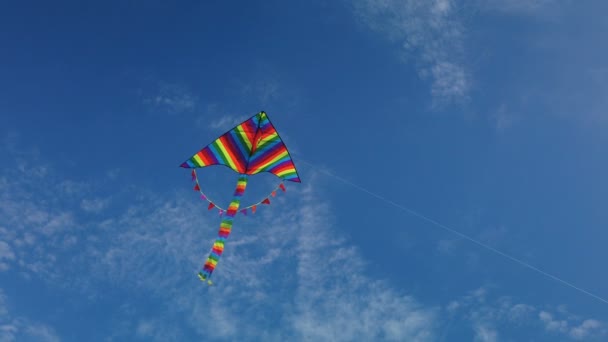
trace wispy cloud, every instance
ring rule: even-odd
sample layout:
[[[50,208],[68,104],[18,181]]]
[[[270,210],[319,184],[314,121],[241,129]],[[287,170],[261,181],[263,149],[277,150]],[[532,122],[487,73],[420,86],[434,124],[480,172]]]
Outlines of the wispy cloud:
[[[574,339],[579,340],[583,340],[594,337],[597,338],[600,334],[606,336],[606,331],[600,321],[593,319],[586,319],[581,322],[573,322],[573,317],[567,317],[559,319],[554,317],[554,314],[546,311],[540,311],[538,316],[544,324],[547,331],[553,333],[557,333],[569,336]]]
[[[12,249],[8,243],[4,241],[0,241],[0,271],[4,271],[8,269],[9,267],[9,262],[15,259],[15,255]],[[4,231],[5,231],[5,228],[0,228]]]
[[[494,113],[490,115],[489,119],[490,121],[498,132],[503,132],[508,129],[512,127],[517,121],[516,117],[508,108],[505,104],[501,104],[498,108]]]
[[[197,126],[221,132],[225,131],[233,127],[248,118],[247,116],[242,114],[235,114],[231,111],[216,103],[207,104],[205,111],[199,115],[196,121]]]
[[[81,209],[87,212],[94,213],[98,213],[105,209],[110,201],[107,199],[96,198],[90,199],[86,198],[81,200],[80,205]]]
[[[533,14],[545,9],[550,5],[554,6],[561,1],[559,0],[479,0],[479,5],[485,10],[489,10],[498,11],[515,14]]]
[[[437,310],[425,306],[406,294],[392,288],[387,283],[362,277],[366,266],[360,254],[329,224],[332,220],[328,203],[319,203],[314,194],[315,188],[310,185],[301,189],[290,189],[285,196],[275,198],[272,206],[261,209],[255,217],[239,217],[214,277],[218,286],[208,287],[196,280],[195,272],[205,257],[219,223],[216,216],[206,217],[199,203],[192,198],[182,199],[178,196],[161,199],[157,196],[126,209],[123,214],[99,224],[97,238],[79,245],[87,254],[65,267],[78,273],[94,260],[97,266],[94,273],[85,275],[97,282],[110,282],[132,290],[149,292],[164,302],[172,315],[187,312],[189,328],[209,338],[282,340],[286,338],[348,340],[355,338],[395,340],[411,339],[432,340]],[[135,335],[152,339],[164,330],[161,320],[140,317],[132,330]]]
[[[177,114],[194,111],[199,105],[199,98],[184,86],[175,84],[161,83],[158,88],[155,94],[146,95],[143,100],[144,104],[157,111],[164,112],[170,114]]]
[[[369,279],[362,275],[362,271],[367,267],[356,248],[350,246],[335,232],[330,231],[327,222],[332,221],[329,216],[330,208],[322,204],[315,204],[314,190],[310,187],[307,193],[303,195],[308,203],[300,208],[297,220],[300,226],[296,243],[297,272],[298,278],[295,311],[291,320],[297,332],[305,339],[347,341],[359,338],[372,340],[377,339],[401,341],[406,340],[424,341],[433,339],[435,326],[437,322],[436,310],[422,305],[413,298],[397,291],[381,281]]]
[[[83,209],[97,209],[99,205],[83,198],[84,188],[94,192],[95,188],[90,184],[58,177],[45,162],[36,157],[23,159],[25,170],[14,168],[10,169],[0,168],[0,239],[0,270],[12,269],[27,278],[30,274],[35,273],[49,280],[57,279],[56,267],[61,256],[74,251],[85,226],[79,216],[78,206],[84,205]],[[45,170],[44,174],[26,171],[32,169],[29,164],[41,165]],[[21,153],[11,153],[12,158],[20,158]]]
[[[508,335],[510,331],[507,327],[519,326],[534,327],[541,326],[549,333],[559,335],[560,340],[568,339],[575,340],[587,339],[599,340],[608,336],[600,321],[593,319],[584,319],[568,314],[564,308],[552,309],[541,309],[532,305],[514,302],[513,298],[501,297],[497,299],[490,299],[487,288],[480,288],[463,297],[453,301],[446,307],[446,311],[453,315],[458,312],[471,322],[477,341],[495,341],[500,340],[500,334]],[[565,316],[560,319],[553,318],[557,315]]]
[[[20,341],[22,340],[48,342],[58,342],[60,339],[53,328],[46,324],[32,321],[24,317],[13,315],[6,302],[6,296],[3,290],[0,288],[0,341],[5,342]]]
[[[454,1],[448,0],[425,1],[421,0],[361,0],[354,3],[355,12],[358,18],[371,29],[383,34],[389,39],[400,45],[402,53],[407,60],[411,60],[417,65],[420,76],[424,79],[428,79],[431,83],[431,91],[437,103],[456,102],[466,100],[471,86],[471,76],[464,62],[464,48],[465,30],[461,22],[459,9]]]
[[[211,339],[312,340],[437,340],[437,328],[445,325],[444,313],[464,318],[479,341],[499,340],[506,323],[516,326],[535,319],[540,330],[545,326],[537,308],[505,298],[490,300],[484,288],[454,301],[444,308],[428,306],[387,282],[366,277],[367,264],[359,251],[335,226],[331,203],[318,197],[316,192],[324,184],[313,174],[308,175],[308,185],[290,187],[285,195],[277,197],[254,216],[239,216],[214,277],[217,286],[208,287],[198,281],[195,274],[206,256],[219,225],[217,215],[207,215],[206,208],[188,191],[171,194],[153,194],[141,189],[128,195],[138,199],[123,209],[86,221],[87,233],[79,235],[74,230],[85,223],[75,210],[65,209],[79,207],[83,199],[68,191],[35,192],[28,180],[9,181],[5,176],[0,186],[13,191],[0,193],[0,217],[13,228],[0,230],[4,262],[29,271],[34,270],[48,280],[62,278],[62,286],[90,292],[92,297],[106,285],[114,286],[127,293],[138,293],[164,307],[166,317],[151,317],[148,311],[134,311],[126,316],[129,322],[107,333],[109,339],[179,340],[204,337]],[[23,334],[53,337],[53,329],[24,320],[4,320],[0,328],[8,337]],[[568,317],[568,330],[562,334],[571,338],[601,336],[603,324],[598,321]],[[50,198],[65,204],[62,208],[48,204]],[[14,213],[20,215],[15,222],[6,219]]]

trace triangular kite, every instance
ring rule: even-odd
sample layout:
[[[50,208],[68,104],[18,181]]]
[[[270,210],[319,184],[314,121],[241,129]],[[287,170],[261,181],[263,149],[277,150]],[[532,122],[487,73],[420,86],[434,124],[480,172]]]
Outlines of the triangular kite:
[[[180,165],[184,168],[200,168],[212,165],[224,165],[241,174],[253,175],[262,172],[269,172],[287,181],[300,182],[295,166],[286,147],[265,112],[260,112],[227,132]]]
[[[180,165],[184,168],[200,168],[212,165],[225,165],[240,174],[232,200],[225,212],[220,208],[221,221],[218,236],[199,275],[201,280],[210,282],[210,278],[223,252],[224,244],[231,232],[234,216],[238,211],[241,199],[246,188],[248,176],[263,172],[269,172],[284,180],[295,182],[301,182],[298,173],[286,147],[265,112],[260,112],[227,132]],[[261,203],[270,205],[270,200],[266,198]],[[251,212],[256,213],[256,205],[251,205]],[[211,201],[207,209],[211,209],[215,206]],[[201,190],[197,180],[196,189]],[[272,191],[272,196],[276,196],[276,191]],[[193,178],[196,179],[196,174],[192,172]],[[282,182],[279,187],[284,191]],[[223,248],[215,248],[219,245]]]

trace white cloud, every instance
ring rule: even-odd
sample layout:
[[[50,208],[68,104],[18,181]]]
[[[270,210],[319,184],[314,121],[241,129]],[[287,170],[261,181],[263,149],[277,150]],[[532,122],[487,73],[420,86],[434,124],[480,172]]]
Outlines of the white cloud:
[[[3,290],[0,288],[0,341],[5,342],[19,341],[24,340],[46,342],[57,342],[61,340],[51,326],[37,322],[35,322],[23,317],[12,315],[6,302],[6,296]]]
[[[48,198],[72,200],[75,194],[58,192],[52,187],[49,194],[38,192],[34,202],[22,200],[34,198],[27,193],[28,183],[0,182],[0,186],[18,190],[0,194],[0,200],[10,208],[9,214],[25,215],[33,211],[30,204],[41,212],[28,222],[24,215],[11,222],[11,229],[0,227],[0,239],[7,241],[20,266],[43,274],[47,280],[46,272],[55,272],[66,286],[80,286],[93,293],[108,282],[124,291],[133,291],[161,301],[169,317],[177,317],[194,334],[212,339],[231,339],[254,338],[270,341],[290,339],[307,340],[435,340],[438,326],[442,325],[441,309],[427,306],[386,282],[365,276],[367,266],[358,250],[347,241],[334,224],[330,205],[317,197],[314,175],[309,175],[309,186],[291,187],[287,193],[274,199],[271,206],[261,208],[255,216],[238,216],[233,231],[214,277],[217,286],[208,287],[197,280],[195,273],[206,256],[220,223],[216,215],[207,215],[205,208],[187,189],[177,195],[151,196],[136,195],[139,199],[121,213],[88,224],[86,239],[77,239],[72,232],[80,223],[77,217],[48,204]],[[485,287],[452,302],[444,309],[452,316],[463,316],[478,341],[498,340],[506,323],[516,326],[536,321],[540,329],[556,319],[543,314],[546,322],[539,316],[540,310],[523,303],[515,303],[508,298],[490,301]],[[135,337],[160,340],[183,340],[180,329],[172,325],[171,319],[143,317],[134,314],[133,320],[124,331],[112,332],[117,339]],[[23,334],[54,337],[53,329],[25,320],[0,320],[0,333],[12,336]],[[583,339],[603,334],[602,323],[593,319],[581,320],[566,316],[568,330],[555,331],[571,338]],[[57,263],[62,251],[76,245],[71,256]],[[7,222],[7,209],[0,206],[0,219]],[[69,229],[60,229],[64,224],[49,222],[69,222]],[[82,199],[77,197],[70,204],[78,206]],[[38,246],[34,253],[30,251],[32,243]]]
[[[475,337],[475,341],[488,342],[493,342],[498,341],[498,335],[497,331],[493,328],[479,323],[475,323],[474,325]]]
[[[488,10],[498,11],[515,14],[533,14],[544,9],[550,5],[555,7],[560,0],[480,0],[480,5],[483,9]]]
[[[2,260],[11,261],[15,259],[15,255],[12,249],[8,243],[4,241],[0,241],[0,271],[4,271],[8,270],[9,266],[9,264],[7,263]]]
[[[25,276],[29,273],[38,272],[52,280],[58,255],[64,252],[67,247],[73,248],[74,232],[81,229],[77,223],[77,219],[69,208],[80,202],[78,198],[79,194],[77,190],[89,186],[82,183],[56,179],[52,171],[46,168],[45,174],[27,174],[26,178],[20,169],[0,169],[1,176],[0,207],[0,221],[3,225],[0,229],[0,270],[6,270],[12,268]],[[30,158],[27,163],[36,163],[44,167],[44,163]]]
[[[461,99],[465,98],[470,87],[468,77],[463,67],[450,62],[443,61],[439,61],[430,68],[433,81],[432,88],[432,93],[435,97],[443,99]]]
[[[433,330],[437,320],[435,310],[421,305],[413,298],[399,293],[380,281],[369,279],[361,275],[366,266],[356,249],[348,246],[335,232],[331,232],[327,224],[329,208],[319,204],[312,204],[314,196],[308,195],[310,203],[300,208],[297,220],[299,227],[296,248],[298,283],[296,298],[296,309],[290,320],[302,339],[320,340],[349,341],[360,338],[367,340],[414,340],[418,341],[433,340],[434,336]]]
[[[351,340],[355,338],[393,340],[432,340],[437,317],[435,309],[424,306],[408,295],[392,288],[386,283],[363,276],[365,264],[358,251],[347,243],[331,225],[332,218],[326,204],[318,203],[311,188],[295,188],[273,201],[273,205],[262,207],[254,217],[238,216],[224,254],[214,275],[216,286],[208,287],[197,280],[195,273],[206,256],[219,225],[219,219],[214,215],[206,215],[202,206],[193,196],[182,199],[152,199],[131,207],[113,221],[105,224],[99,241],[80,245],[89,252],[85,265],[95,260],[96,268],[92,282],[109,281],[140,292],[146,291],[163,300],[172,313],[187,313],[189,327],[201,335],[213,339],[260,339],[272,341],[288,338],[302,340],[312,339]],[[133,333],[140,336],[154,336],[163,329],[162,320],[141,319]]]
[[[198,126],[208,128],[217,131],[225,131],[232,128],[241,122],[247,119],[248,117],[244,115],[237,115],[233,114],[229,111],[217,104],[209,104],[206,108],[205,112],[198,117],[196,121]]]
[[[523,303],[514,303],[510,297],[502,297],[495,300],[488,300],[488,292],[486,288],[480,288],[446,306],[446,311],[453,316],[460,314],[471,322],[476,340],[481,341],[497,341],[501,332],[507,336],[510,332],[508,328],[515,326],[520,327],[524,326],[531,327],[542,326],[548,333],[559,335],[561,340],[566,339],[579,340],[589,338],[599,338],[608,336],[600,321],[593,319],[587,319],[583,320],[570,314],[562,306],[552,310],[537,308],[531,305]],[[565,316],[556,320],[556,315]]]
[[[607,332],[603,329],[603,325],[600,321],[593,319],[586,319],[579,323],[575,322],[575,318],[569,317],[562,319],[554,318],[554,315],[546,311],[539,311],[539,318],[544,324],[546,330],[552,333],[561,333],[562,335],[566,335],[576,340],[582,340],[593,337],[605,336]]]
[[[107,206],[109,202],[109,200],[107,199],[95,198],[93,199],[83,199],[80,204],[81,209],[82,209],[87,212],[94,213],[98,213],[104,210]]]
[[[598,321],[593,319],[588,319],[583,321],[580,325],[572,328],[569,333],[574,338],[580,340],[584,339],[598,331],[603,325]]]
[[[437,102],[441,103],[466,100],[471,86],[471,78],[464,61],[464,28],[459,17],[459,10],[452,0],[437,0],[433,1],[419,0],[361,0],[354,3],[355,12],[359,19],[372,30],[385,34],[388,39],[400,44],[405,58],[413,60],[418,67],[418,71],[422,78],[431,80],[431,91]]]
[[[503,104],[493,113],[492,113],[489,119],[494,125],[497,131],[502,132],[513,126],[513,124],[517,121],[515,115],[507,109],[507,105]]]
[[[137,324],[135,328],[135,336],[148,341],[179,341],[184,339],[175,328],[169,325],[164,323],[162,319],[141,319]]]
[[[161,83],[155,95],[144,98],[143,102],[151,108],[157,111],[163,111],[169,114],[177,114],[194,111],[199,106],[199,98],[183,86],[174,84]]]
[[[568,328],[568,324],[567,321],[563,320],[556,320],[552,317],[554,316],[548,312],[544,311],[540,311],[542,312],[539,312],[539,317],[545,324],[546,329],[549,331],[554,332],[563,332],[561,333],[567,332]]]
[[[216,119],[209,122],[209,127],[215,130],[219,130],[224,131],[232,128],[238,124],[246,120],[247,118],[246,116],[224,115]]]
[[[41,324],[32,324],[30,323],[23,328],[24,335],[30,337],[34,340],[43,342],[58,342],[61,340],[57,335],[54,330],[54,329],[47,325]]]
[[[6,302],[6,296],[3,289],[0,288],[0,316],[1,318],[5,318],[8,314],[8,310]]]

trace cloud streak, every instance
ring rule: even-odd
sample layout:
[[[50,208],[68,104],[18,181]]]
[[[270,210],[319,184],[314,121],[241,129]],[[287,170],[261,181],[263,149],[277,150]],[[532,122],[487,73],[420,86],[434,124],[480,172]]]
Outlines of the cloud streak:
[[[34,192],[27,180],[9,181],[6,176],[0,184],[11,191],[0,193],[2,219],[13,228],[0,231],[4,261],[22,271],[34,271],[52,284],[86,293],[93,299],[109,286],[128,296],[144,296],[144,304],[134,299],[127,304],[137,309],[128,314],[115,312],[125,319],[119,329],[99,333],[111,339],[185,340],[203,337],[213,340],[257,339],[271,341],[292,340],[405,340],[430,341],[438,339],[437,331],[446,324],[444,314],[463,317],[478,341],[498,340],[505,323],[518,325],[539,313],[538,308],[504,299],[490,304],[484,289],[453,302],[446,308],[428,306],[387,282],[365,276],[368,267],[360,252],[342,233],[333,216],[331,203],[317,196],[317,191],[324,186],[315,173],[310,173],[308,185],[289,187],[286,195],[273,199],[273,205],[265,207],[254,216],[239,216],[214,277],[217,286],[208,287],[197,280],[196,272],[207,255],[220,221],[215,215],[208,215],[204,206],[188,190],[164,195],[140,189],[114,196],[135,196],[124,209],[105,210],[90,218],[78,209],[84,199],[69,191],[55,191],[68,181],[53,181],[58,186],[50,192]],[[46,325],[11,318],[0,328],[8,337],[23,334],[42,336],[52,341],[56,333]],[[568,318],[567,329],[562,335],[582,339],[604,335],[600,320]],[[166,316],[152,318],[144,308],[151,303],[160,306]],[[551,321],[536,318],[537,328],[543,330],[547,323],[557,319],[551,316]],[[65,205],[48,205],[51,198]],[[79,227],[86,227],[86,234],[79,234]],[[12,222],[5,218],[20,213]],[[2,305],[0,313],[8,310]]]
[[[446,308],[447,313],[451,315],[458,314],[471,322],[476,340],[481,341],[499,341],[502,334],[510,338],[513,332],[509,327],[517,326],[529,329],[541,327],[552,336],[558,335],[560,340],[601,340],[608,335],[600,321],[593,319],[582,319],[568,313],[563,309],[555,310],[548,308],[542,309],[528,304],[514,302],[513,298],[503,297],[493,300],[489,298],[487,289],[482,287],[459,299],[452,301]],[[556,315],[565,316],[561,319],[555,319]]]
[[[358,275],[365,266],[359,253],[326,224],[332,220],[327,204],[316,202],[312,188],[290,190],[290,195],[275,200],[276,206],[266,207],[255,218],[239,217],[214,277],[217,286],[207,287],[195,279],[196,270],[205,257],[219,221],[205,218],[198,203],[177,198],[165,201],[155,201],[132,207],[114,221],[104,223],[107,234],[114,236],[113,245],[93,244],[87,247],[91,259],[99,260],[96,274],[106,281],[123,284],[129,288],[148,291],[164,301],[173,313],[186,312],[191,328],[200,336],[218,339],[260,338],[266,340],[282,340],[286,338],[348,340],[355,338],[392,340],[415,339],[421,341],[432,340],[437,309],[425,307],[413,298],[393,289],[387,284]],[[140,336],[154,334],[147,321],[142,320],[135,331]],[[284,210],[284,206],[299,210]]]
[[[60,340],[54,329],[50,326],[39,322],[34,322],[27,318],[13,315],[10,310],[6,302],[6,296],[3,290],[0,288],[0,341],[5,342],[9,342],[25,340],[48,342],[59,342]]]
[[[361,22],[372,30],[384,35],[388,39],[400,45],[401,51],[406,60],[412,60],[417,67],[420,77],[431,82],[431,92],[437,102],[441,104],[467,100],[471,85],[471,76],[464,62],[464,48],[465,30],[461,22],[455,3],[449,0],[426,1],[422,0],[359,0],[354,3],[354,12]]]

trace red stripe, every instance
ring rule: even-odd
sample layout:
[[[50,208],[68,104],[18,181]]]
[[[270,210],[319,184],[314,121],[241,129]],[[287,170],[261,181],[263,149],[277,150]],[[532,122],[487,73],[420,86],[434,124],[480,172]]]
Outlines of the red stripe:
[[[213,154],[209,148],[206,148],[201,151],[202,152],[203,160],[204,160],[206,165],[211,165],[216,164],[215,161],[215,157],[214,159]]]
[[[266,166],[265,164],[270,160],[282,153],[286,151],[286,149],[283,145],[283,148],[280,148],[275,151],[275,153],[270,154],[264,157],[256,162],[253,167],[250,167],[250,172],[254,172],[257,171],[264,166]]]
[[[197,153],[197,154],[201,160],[204,164],[205,166],[210,164],[210,163],[206,156],[204,155],[203,150],[202,150]]]
[[[251,143],[249,144],[253,144],[253,140],[256,134],[256,130],[257,126],[253,123],[253,119],[251,119],[241,125],[241,130],[245,135],[245,139],[246,139]]]
[[[281,166],[277,168],[273,169],[273,173],[279,174],[281,171],[287,170],[291,170],[291,169],[295,170],[295,166],[292,164],[294,163],[290,161],[284,165]]]
[[[240,159],[236,155],[234,150],[235,146],[231,144],[228,140],[225,135],[224,135],[219,138],[229,156],[228,156],[236,166],[238,172],[244,172],[245,168]]]

